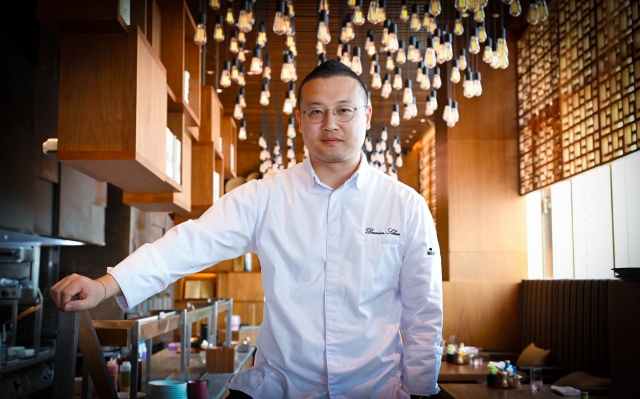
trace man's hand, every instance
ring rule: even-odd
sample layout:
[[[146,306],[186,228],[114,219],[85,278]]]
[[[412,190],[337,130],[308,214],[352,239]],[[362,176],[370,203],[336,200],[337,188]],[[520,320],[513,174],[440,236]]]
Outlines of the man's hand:
[[[93,308],[109,297],[122,292],[114,278],[110,275],[106,275],[97,280],[93,280],[77,274],[73,274],[66,277],[51,287],[50,293],[57,307],[67,312]],[[77,294],[78,300],[72,301],[71,298]]]

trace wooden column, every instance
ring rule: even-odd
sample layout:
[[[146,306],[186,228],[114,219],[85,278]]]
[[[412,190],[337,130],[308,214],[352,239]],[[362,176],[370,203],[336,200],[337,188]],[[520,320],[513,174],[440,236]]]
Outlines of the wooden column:
[[[468,99],[462,95],[462,84],[456,84],[460,121],[450,129],[442,119],[442,111],[446,103],[446,90],[439,90],[439,108],[436,114],[436,163],[437,227],[443,263],[445,322],[443,335],[445,339],[451,334],[455,334],[458,341],[491,349],[520,350],[518,339],[505,339],[500,330],[519,338],[518,283],[527,276],[526,218],[525,199],[519,195],[516,65],[516,38],[508,37],[508,44],[511,51],[509,69],[496,71],[481,61],[479,67],[482,76],[483,94],[479,97]],[[489,326],[496,329],[495,333],[479,334]],[[448,83],[448,76],[443,72],[442,81]]]

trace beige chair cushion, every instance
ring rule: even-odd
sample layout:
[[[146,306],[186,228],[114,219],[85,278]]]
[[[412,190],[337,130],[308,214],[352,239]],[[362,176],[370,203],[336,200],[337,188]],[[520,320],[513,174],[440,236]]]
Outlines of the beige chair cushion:
[[[561,386],[584,387],[611,387],[611,379],[602,377],[598,377],[587,373],[584,371],[575,371],[557,380],[553,385]]]
[[[518,358],[516,362],[516,366],[543,366],[547,365],[548,358],[551,351],[550,349],[545,349],[539,348],[533,343],[532,343],[524,349]]]

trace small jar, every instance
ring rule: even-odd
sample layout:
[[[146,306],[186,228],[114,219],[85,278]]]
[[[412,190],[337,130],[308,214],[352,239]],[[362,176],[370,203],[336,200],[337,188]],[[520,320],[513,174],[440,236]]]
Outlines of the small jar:
[[[509,387],[508,380],[508,374],[504,371],[500,370],[499,372],[498,370],[497,376],[496,387],[501,388],[507,388]]]

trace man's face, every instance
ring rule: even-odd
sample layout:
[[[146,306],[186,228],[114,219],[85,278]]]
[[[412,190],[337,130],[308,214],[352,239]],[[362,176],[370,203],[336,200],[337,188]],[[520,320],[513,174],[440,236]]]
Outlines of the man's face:
[[[366,103],[360,85],[354,78],[339,76],[324,79],[320,78],[309,81],[302,87],[302,96],[303,102],[300,106],[300,110],[296,111],[296,117],[312,162],[321,162],[327,164],[332,164],[359,160],[360,150],[364,141],[366,130],[370,128],[372,110]],[[302,112],[311,107],[320,107],[328,110],[325,119],[320,123],[314,124],[310,122]],[[345,122],[338,121],[331,110],[341,105],[350,106],[356,108],[352,120]],[[339,107],[335,113],[339,113]]]

